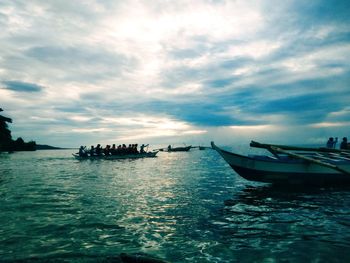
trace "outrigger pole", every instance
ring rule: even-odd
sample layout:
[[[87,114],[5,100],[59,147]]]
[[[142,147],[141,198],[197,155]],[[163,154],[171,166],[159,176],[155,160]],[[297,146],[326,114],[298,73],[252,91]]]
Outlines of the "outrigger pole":
[[[308,162],[317,164],[321,166],[327,167],[335,170],[347,175],[350,175],[350,172],[343,169],[338,166],[318,160],[308,157],[285,150],[281,149],[277,147],[271,146],[271,148],[273,151],[283,153],[295,158],[298,158],[304,160]]]
[[[276,153],[283,153],[292,157],[304,160],[308,162],[318,164],[318,165],[333,169],[344,174],[349,175],[350,175],[350,172],[341,168],[338,166],[308,157],[295,153],[288,151],[289,150],[309,151],[322,152],[331,152],[344,153],[346,154],[350,151],[344,151],[336,149],[322,148],[306,148],[302,147],[286,146],[281,145],[263,144],[256,142],[252,141],[250,144],[251,147],[262,148],[264,148],[268,150],[276,156],[277,156]]]
[[[350,154],[350,150],[344,150],[321,147],[319,148],[302,147],[294,146],[279,145],[271,144],[265,144],[254,141],[251,141],[250,146],[252,147],[259,148],[263,148],[267,149],[271,147],[276,147],[285,150],[307,151],[321,152],[332,153],[341,153],[346,155]]]

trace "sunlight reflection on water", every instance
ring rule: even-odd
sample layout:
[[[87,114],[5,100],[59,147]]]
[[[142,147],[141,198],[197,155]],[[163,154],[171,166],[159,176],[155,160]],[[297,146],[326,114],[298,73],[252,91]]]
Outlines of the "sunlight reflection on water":
[[[41,151],[0,156],[0,195],[1,199],[0,236],[0,259],[5,260],[40,258],[46,260],[64,258],[70,260],[93,261],[97,259],[107,259],[120,253],[144,252],[174,262],[217,262],[288,261],[293,262],[332,261],[336,255],[342,254],[341,259],[347,261],[350,257],[347,249],[350,245],[350,195],[348,189],[326,189],[304,190],[292,192],[257,183],[249,182],[237,176],[213,150],[201,151],[195,150],[185,153],[160,153],[157,158],[134,160],[97,160],[77,161],[72,158],[69,150],[55,151]]]

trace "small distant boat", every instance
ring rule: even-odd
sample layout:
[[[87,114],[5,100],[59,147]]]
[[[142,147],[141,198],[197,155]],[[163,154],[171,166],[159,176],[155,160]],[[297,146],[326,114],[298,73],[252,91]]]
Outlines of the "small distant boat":
[[[176,147],[172,148],[174,147],[168,148],[170,147],[166,148],[166,151],[171,152],[184,152],[188,151],[193,147],[191,146],[188,146],[184,147]]]
[[[212,142],[212,148],[216,150],[231,167],[235,171],[241,176],[247,180],[277,184],[317,185],[350,185],[350,151],[324,148],[308,148],[267,144],[263,144],[252,141],[249,146],[268,149],[273,155],[251,155],[245,156],[227,151],[220,148]]]
[[[198,148],[200,150],[213,149],[211,147],[203,146],[191,146],[191,148]]]
[[[148,158],[152,158],[157,156],[158,151],[153,151],[155,152],[140,153],[136,154],[112,155],[102,155],[96,156],[98,155],[90,156],[80,156],[78,153],[72,154],[77,160],[84,160],[93,159],[91,160],[100,159],[112,160],[119,159],[129,159]]]

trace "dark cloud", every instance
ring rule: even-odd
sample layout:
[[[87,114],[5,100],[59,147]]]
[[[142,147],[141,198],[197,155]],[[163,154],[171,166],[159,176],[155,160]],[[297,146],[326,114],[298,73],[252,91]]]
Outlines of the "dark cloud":
[[[329,94],[305,94],[307,95],[293,96],[288,97],[284,98],[267,101],[260,104],[257,110],[262,113],[303,113],[311,111],[319,110],[327,106],[323,104],[328,100],[329,102]]]
[[[29,83],[18,81],[4,81],[3,84],[4,84],[4,88],[10,90],[18,92],[39,92],[43,91],[44,87],[33,83]]]
[[[201,105],[197,103],[191,104],[185,103],[187,104],[173,105],[173,110],[171,112],[172,115],[177,118],[196,125],[203,126],[226,126],[234,124],[232,123],[237,123],[238,120],[231,119],[233,118],[222,113],[223,110],[221,105],[209,104],[203,104]]]
[[[324,0],[315,0],[317,1],[305,2],[300,2],[295,5],[295,11],[299,13],[299,17],[303,17],[302,22],[309,22],[306,24],[328,24],[331,22],[349,22],[350,20],[349,14],[350,10],[350,2],[346,0],[338,0],[327,4]]]
[[[69,82],[90,83],[98,83],[107,79],[112,79],[122,75],[127,70],[135,66],[138,62],[133,58],[107,49],[87,46],[79,47],[55,46],[35,46],[27,49],[23,54],[23,56],[30,61],[35,61],[38,67],[49,67],[47,71],[66,83]]]
[[[253,89],[232,95],[226,98],[221,98],[222,104],[227,99],[231,100],[233,105],[242,111],[247,116],[259,116],[263,119],[269,116],[276,115],[285,116],[285,120],[280,120],[281,124],[300,124],[304,125],[316,122],[321,122],[325,120],[331,112],[343,111],[348,106],[347,102],[350,98],[346,91],[325,91],[321,88],[318,93],[318,84],[320,88],[321,86],[320,80],[315,82],[309,81],[309,85],[313,85],[314,89],[309,88],[309,93],[303,93],[299,95],[294,95],[286,93],[284,96],[277,98],[264,97],[264,94],[272,94],[278,92],[278,86],[272,87],[265,93],[263,90],[258,91]],[[293,88],[298,84],[294,83],[294,84],[287,85],[287,88]]]
[[[206,86],[216,88],[222,88],[229,85],[234,82],[235,78],[225,78],[221,79],[217,79],[208,81],[206,81]]]
[[[203,101],[203,103],[193,102],[194,103],[184,102],[156,101],[145,103],[138,105],[137,110],[152,114],[156,112],[160,112],[165,113],[169,116],[171,116],[175,119],[185,121],[194,125],[203,126],[226,126],[244,124],[248,124],[244,120],[237,118],[226,112],[223,106],[226,105],[214,104],[207,102]]]

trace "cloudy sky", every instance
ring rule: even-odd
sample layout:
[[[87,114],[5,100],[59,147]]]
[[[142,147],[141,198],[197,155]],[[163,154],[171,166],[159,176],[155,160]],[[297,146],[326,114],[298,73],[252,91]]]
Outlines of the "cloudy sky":
[[[39,143],[60,146],[75,146],[102,143],[187,143],[208,145],[210,140],[226,145],[253,140],[284,143],[323,143],[330,136],[350,136],[350,2],[346,0],[281,1],[221,0],[122,0],[86,0],[82,1],[62,0],[5,0],[0,2],[0,106],[5,110],[3,115],[13,118],[11,126],[13,137],[21,136],[26,140],[34,139]]]

